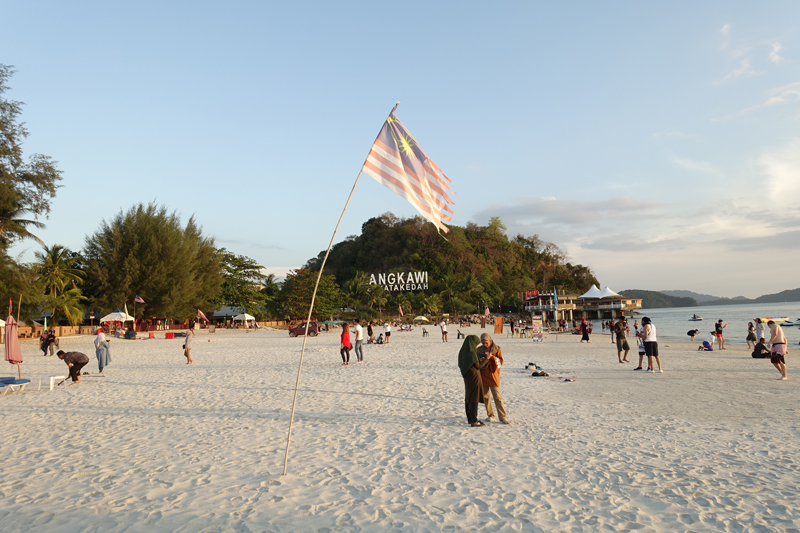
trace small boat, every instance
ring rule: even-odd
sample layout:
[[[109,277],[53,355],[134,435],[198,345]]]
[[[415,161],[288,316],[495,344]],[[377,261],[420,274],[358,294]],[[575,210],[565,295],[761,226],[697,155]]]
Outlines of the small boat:
[[[695,314],[689,319],[687,320],[692,321],[702,321],[703,319],[702,317]]]
[[[787,326],[800,326],[800,318],[798,318],[794,320],[787,320],[782,323],[782,325]]]
[[[787,318],[789,317],[760,317],[753,320],[759,320],[763,323],[767,323],[768,321],[772,321],[776,323],[781,323],[785,322],[790,319]]]

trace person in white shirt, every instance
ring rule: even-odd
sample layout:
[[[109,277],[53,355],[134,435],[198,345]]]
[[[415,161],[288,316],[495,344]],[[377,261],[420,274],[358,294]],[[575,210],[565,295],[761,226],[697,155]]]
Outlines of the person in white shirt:
[[[391,332],[391,326],[387,320],[384,325],[384,344],[388,344],[390,340]]]
[[[359,321],[355,319],[355,352],[357,359],[358,363],[363,362],[363,329]]]
[[[109,342],[106,338],[103,328],[99,327],[97,330],[97,335],[94,342],[96,350],[96,356],[98,361],[99,375],[104,375],[104,368],[110,364],[111,360],[109,346]]]
[[[442,334],[442,341],[444,342],[448,342],[447,335],[448,335],[447,328],[447,322],[443,319],[440,324],[440,326]]]
[[[658,368],[657,373],[663,373],[660,360],[655,326],[648,317],[643,317],[642,322],[644,327],[643,336],[646,355],[648,359],[648,367],[647,372],[652,373],[657,372],[653,366],[653,359],[657,364]]]

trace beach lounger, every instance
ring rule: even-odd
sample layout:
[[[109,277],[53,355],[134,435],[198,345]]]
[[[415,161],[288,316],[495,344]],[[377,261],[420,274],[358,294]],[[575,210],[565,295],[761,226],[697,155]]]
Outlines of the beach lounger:
[[[22,392],[27,384],[31,381],[27,379],[14,379],[10,381],[0,381],[0,388],[3,392],[3,396],[9,392]]]

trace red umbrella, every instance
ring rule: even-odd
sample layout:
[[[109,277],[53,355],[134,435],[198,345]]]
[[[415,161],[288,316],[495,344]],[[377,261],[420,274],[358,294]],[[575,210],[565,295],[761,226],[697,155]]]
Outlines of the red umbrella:
[[[23,362],[18,336],[18,325],[13,316],[9,315],[6,320],[4,345],[5,347],[5,360],[10,363],[18,366],[19,379],[21,379],[21,372],[19,364]]]

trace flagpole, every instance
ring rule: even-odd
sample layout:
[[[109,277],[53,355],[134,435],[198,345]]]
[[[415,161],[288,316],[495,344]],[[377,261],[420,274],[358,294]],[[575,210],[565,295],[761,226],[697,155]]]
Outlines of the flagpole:
[[[363,171],[363,164],[362,169],[358,174],[349,196],[335,228],[318,274],[315,285],[307,318],[305,331],[299,364],[295,389],[290,418],[290,422],[288,431],[283,471],[282,475],[286,475],[293,422],[304,355],[309,326],[313,311],[313,307],[317,291],[325,265],[341,222],[351,199],[356,186]]]

